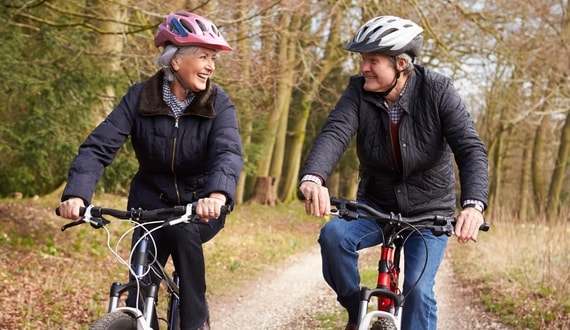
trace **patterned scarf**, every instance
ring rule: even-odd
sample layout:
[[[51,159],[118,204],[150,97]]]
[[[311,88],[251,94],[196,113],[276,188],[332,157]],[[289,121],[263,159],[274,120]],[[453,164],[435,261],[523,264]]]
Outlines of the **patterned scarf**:
[[[172,112],[175,117],[178,118],[182,115],[184,111],[191,103],[195,96],[192,92],[187,98],[180,102],[177,97],[172,93],[169,82],[165,80],[163,84],[163,99],[167,105],[168,105]]]

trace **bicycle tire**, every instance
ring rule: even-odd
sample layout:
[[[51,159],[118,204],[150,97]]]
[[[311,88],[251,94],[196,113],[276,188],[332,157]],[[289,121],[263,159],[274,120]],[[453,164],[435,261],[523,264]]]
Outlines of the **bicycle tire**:
[[[133,315],[119,311],[115,311],[104,315],[100,318],[95,321],[91,326],[90,324],[89,330],[137,330],[137,323],[136,319]]]
[[[376,321],[373,324],[371,328],[371,330],[397,330],[396,326],[389,320],[385,318],[381,318]]]

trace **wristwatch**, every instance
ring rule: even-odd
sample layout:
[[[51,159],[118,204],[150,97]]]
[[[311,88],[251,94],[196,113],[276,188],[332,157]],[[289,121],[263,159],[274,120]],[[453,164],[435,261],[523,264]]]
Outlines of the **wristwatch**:
[[[302,176],[301,182],[308,181],[310,181],[316,183],[320,186],[323,184],[322,179],[318,176],[309,174]]]
[[[464,209],[468,207],[472,207],[479,211],[481,213],[483,213],[485,208],[483,203],[480,201],[476,200],[472,200],[468,199],[463,202],[462,207]]]

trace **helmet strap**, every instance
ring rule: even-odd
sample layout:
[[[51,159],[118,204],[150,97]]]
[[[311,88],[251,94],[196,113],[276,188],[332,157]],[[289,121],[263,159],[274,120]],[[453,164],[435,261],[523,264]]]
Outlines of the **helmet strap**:
[[[398,70],[397,69],[394,81],[391,87],[386,90],[387,91],[382,92],[378,92],[379,95],[384,98],[390,94],[390,93],[396,86],[400,77],[402,71]]]
[[[185,93],[185,97],[189,97],[188,96],[193,93],[192,92],[188,87],[182,80],[178,74],[177,71],[172,68],[171,69],[173,74],[176,79],[179,83],[184,89]]]

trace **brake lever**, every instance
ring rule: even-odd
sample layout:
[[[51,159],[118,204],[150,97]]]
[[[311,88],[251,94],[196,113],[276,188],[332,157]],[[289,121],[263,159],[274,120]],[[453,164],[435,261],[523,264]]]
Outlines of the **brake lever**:
[[[81,218],[77,220],[69,223],[65,224],[60,228],[62,232],[69,228],[79,225],[83,223],[84,223],[83,218]]]
[[[351,211],[345,208],[342,211],[337,209],[333,209],[329,212],[329,216],[330,215],[342,218],[349,221],[351,220],[355,220],[359,218],[359,213],[354,211]]]
[[[194,207],[191,203],[186,206],[185,213],[180,216],[180,217],[167,221],[162,224],[163,227],[168,227],[176,225],[182,223],[192,223],[196,224],[209,226],[211,229],[212,225],[210,223],[206,222],[202,222],[197,214],[193,213],[194,209]]]
[[[190,223],[194,223],[194,224],[207,226],[211,228],[212,228],[212,226],[209,222],[205,222],[201,221],[199,216],[198,215],[194,215],[187,221]]]
[[[436,236],[440,236],[445,235],[449,237],[453,235],[454,229],[453,225],[449,223],[448,224],[441,226],[436,226],[431,229],[432,233]]]
[[[89,206],[85,208],[83,216],[77,220],[66,224],[61,227],[62,232],[69,228],[85,223],[89,223],[94,229],[99,229],[105,226],[111,222],[102,216],[98,217],[92,217],[92,209],[94,209],[93,205],[89,205]],[[56,212],[59,216],[59,209],[57,209]],[[99,208],[95,208],[95,210],[99,210]]]

